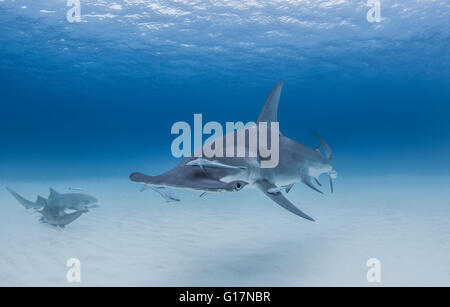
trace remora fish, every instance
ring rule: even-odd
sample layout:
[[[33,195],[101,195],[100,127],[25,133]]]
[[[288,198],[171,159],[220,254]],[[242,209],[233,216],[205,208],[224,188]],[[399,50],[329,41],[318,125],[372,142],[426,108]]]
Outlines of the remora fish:
[[[185,165],[192,166],[199,166],[203,171],[205,167],[213,168],[230,169],[246,169],[246,167],[244,166],[240,166],[240,167],[228,165],[219,162],[215,160],[213,161],[207,159],[199,158],[186,163],[188,164]]]
[[[159,187],[148,185],[143,185],[141,189],[141,192],[146,190],[149,189],[150,189],[158,193],[159,194],[168,202],[180,201],[180,198],[175,194],[164,187]]]
[[[52,210],[46,206],[45,205],[43,209],[38,211],[36,211],[43,215],[42,216],[40,220],[43,223],[47,223],[53,226],[58,226],[62,228],[71,223],[75,220],[79,218],[82,214],[86,213],[89,211],[87,209],[79,210],[76,211],[71,213],[65,213],[61,215],[54,215]]]

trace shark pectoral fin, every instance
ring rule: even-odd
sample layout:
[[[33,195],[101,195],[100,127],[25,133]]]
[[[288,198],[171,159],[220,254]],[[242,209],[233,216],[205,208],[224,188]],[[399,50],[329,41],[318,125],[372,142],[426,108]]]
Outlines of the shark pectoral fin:
[[[285,190],[286,190],[286,193],[289,193],[292,188],[294,185],[295,184],[291,184],[287,186]]]
[[[322,185],[317,178],[314,178],[316,183],[320,186],[322,186]]]
[[[322,194],[324,193],[313,185],[310,178],[309,177],[304,179],[303,178],[302,182],[309,187],[314,190]]]
[[[315,220],[309,216],[293,205],[282,193],[272,194],[267,191],[270,189],[277,188],[276,186],[272,184],[265,180],[261,180],[256,182],[257,185],[260,190],[279,205],[292,213],[293,213],[301,217],[311,221]]]

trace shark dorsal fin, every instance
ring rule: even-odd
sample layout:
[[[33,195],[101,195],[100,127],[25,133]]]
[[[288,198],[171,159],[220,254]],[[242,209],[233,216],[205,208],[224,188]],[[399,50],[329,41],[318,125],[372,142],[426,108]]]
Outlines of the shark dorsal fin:
[[[267,123],[274,122],[278,122],[277,114],[278,112],[278,105],[281,92],[284,83],[283,81],[279,81],[273,88],[268,96],[262,109],[258,117],[257,122],[269,122]]]
[[[49,198],[52,198],[58,196],[59,194],[57,191],[52,188],[49,188],[50,193]]]

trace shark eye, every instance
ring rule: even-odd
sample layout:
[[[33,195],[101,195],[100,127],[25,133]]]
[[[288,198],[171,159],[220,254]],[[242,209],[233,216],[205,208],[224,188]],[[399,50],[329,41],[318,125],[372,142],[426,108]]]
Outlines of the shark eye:
[[[242,184],[239,182],[235,184],[235,190],[240,191],[238,190],[242,189]]]

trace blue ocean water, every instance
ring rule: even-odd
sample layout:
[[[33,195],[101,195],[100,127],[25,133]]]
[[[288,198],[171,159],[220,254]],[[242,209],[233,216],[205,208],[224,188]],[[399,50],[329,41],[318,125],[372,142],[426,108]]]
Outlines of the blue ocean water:
[[[174,136],[170,134],[171,125],[179,120],[193,123],[193,113],[202,113],[204,121],[254,121],[273,85],[280,80],[285,80],[279,108],[280,128],[283,134],[313,148],[317,143],[310,129],[319,130],[334,150],[334,165],[343,181],[340,193],[351,203],[353,193],[375,177],[373,187],[385,182],[382,178],[400,178],[388,181],[393,204],[399,199],[406,205],[419,199],[412,191],[424,191],[422,208],[432,205],[425,202],[440,194],[437,201],[441,216],[448,214],[448,199],[443,189],[449,185],[450,127],[450,3],[446,1],[407,1],[381,0],[381,21],[372,23],[366,19],[367,1],[335,0],[306,1],[296,0],[238,1],[96,0],[81,0],[81,21],[70,23],[66,17],[69,8],[64,1],[0,0],[0,173],[2,186],[35,182],[46,186],[56,182],[92,180],[99,182],[112,179],[124,180],[110,191],[109,198],[122,198],[121,185],[127,190],[128,174],[137,170],[151,174],[164,172],[178,163],[169,150]],[[423,184],[429,177],[438,180],[435,191]],[[320,214],[324,220],[332,219],[322,207]],[[377,192],[373,197],[369,202],[382,198],[383,194]],[[389,201],[384,201],[383,210],[391,207]],[[339,194],[339,177],[335,187]],[[4,199],[11,197],[3,190]]]
[[[449,5],[444,1],[401,2],[382,1],[382,22],[370,23],[365,19],[368,8],[363,1],[260,1],[201,1],[187,2],[157,1],[81,1],[81,22],[68,23],[65,16],[69,9],[63,1],[0,1],[1,43],[0,70],[2,101],[0,128],[2,134],[1,173],[14,177],[59,176],[58,170],[89,177],[88,170],[79,166],[91,164],[103,171],[116,175],[136,159],[153,159],[160,156],[170,158],[170,125],[179,120],[192,122],[194,113],[202,113],[206,121],[254,121],[270,89],[279,80],[285,81],[279,112],[282,133],[311,146],[316,146],[309,129],[319,130],[336,150],[336,163],[342,165],[341,169],[368,172],[448,172],[450,95],[449,78]],[[19,165],[26,165],[26,169],[16,172]],[[60,166],[51,170],[50,163]],[[116,163],[122,167],[110,167]]]

